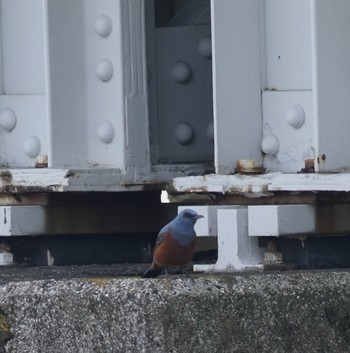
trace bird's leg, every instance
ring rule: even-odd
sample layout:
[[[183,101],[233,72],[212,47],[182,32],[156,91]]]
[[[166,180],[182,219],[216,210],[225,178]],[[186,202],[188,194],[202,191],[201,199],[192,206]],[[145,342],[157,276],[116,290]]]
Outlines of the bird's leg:
[[[167,278],[168,276],[167,267],[165,265],[165,274]]]

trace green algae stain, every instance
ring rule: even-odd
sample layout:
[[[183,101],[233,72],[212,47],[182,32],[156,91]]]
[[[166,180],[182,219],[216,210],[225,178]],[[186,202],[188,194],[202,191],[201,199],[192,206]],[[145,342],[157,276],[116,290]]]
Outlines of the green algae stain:
[[[88,278],[87,281],[98,286],[104,286],[106,285],[114,279],[113,277],[103,277],[99,278]]]
[[[0,352],[6,352],[5,347],[6,343],[11,340],[14,336],[11,331],[11,329],[7,315],[0,309]]]
[[[11,331],[10,324],[9,324],[7,316],[2,312],[0,310],[0,330],[6,333],[10,333]]]

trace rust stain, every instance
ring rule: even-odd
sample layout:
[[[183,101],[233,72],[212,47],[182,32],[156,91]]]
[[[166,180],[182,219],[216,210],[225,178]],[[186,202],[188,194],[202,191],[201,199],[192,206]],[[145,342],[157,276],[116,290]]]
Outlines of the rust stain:
[[[259,162],[255,160],[237,160],[236,167],[236,173],[249,174],[262,174],[266,171],[265,170]]]
[[[231,193],[244,194],[260,194],[258,195],[264,194],[268,194],[270,193],[268,189],[268,184],[265,184],[261,185],[244,185],[234,186],[230,187],[227,191]]]
[[[308,159],[304,161],[305,165],[305,167],[301,169],[299,173],[315,173],[314,162],[314,160],[312,159]]]
[[[174,188],[175,187],[170,186],[166,188],[166,189],[169,194],[174,194],[193,193],[210,193],[210,192],[206,186],[198,187],[190,187],[181,189],[181,191]]]
[[[206,187],[193,187],[191,188],[187,191],[192,192],[204,192],[204,193],[208,192],[208,188]]]

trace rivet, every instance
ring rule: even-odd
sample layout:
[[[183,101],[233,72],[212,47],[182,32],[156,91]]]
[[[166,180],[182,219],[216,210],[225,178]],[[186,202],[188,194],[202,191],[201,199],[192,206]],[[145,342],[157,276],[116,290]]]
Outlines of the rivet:
[[[269,135],[265,137],[264,137],[261,144],[261,148],[264,153],[270,155],[277,155],[279,151],[279,142],[278,138],[274,135]]]
[[[112,142],[115,136],[115,131],[113,125],[108,121],[104,121],[106,122],[101,123],[98,128],[97,130],[97,134],[101,141],[107,144]]]
[[[183,62],[177,62],[174,66],[172,72],[174,80],[179,83],[183,84],[189,81],[189,80],[191,76],[191,69],[189,65],[187,63]]]
[[[0,112],[0,126],[5,130],[9,132],[13,130],[15,127],[17,122],[17,118],[15,112],[12,110],[8,108],[5,109]]]
[[[181,122],[176,126],[174,134],[177,142],[183,145],[189,144],[193,139],[194,135],[194,131],[192,126],[189,124],[185,122]]]
[[[110,34],[112,30],[112,23],[111,19],[108,16],[104,15],[100,15],[95,21],[94,26],[96,33],[102,37],[108,37]]]
[[[41,148],[41,144],[39,139],[35,136],[30,136],[24,141],[23,145],[23,149],[24,151],[29,157],[34,158],[38,156],[40,152]]]
[[[208,126],[207,127],[207,135],[209,140],[213,143],[214,141],[214,127],[213,122],[210,122]]]
[[[198,48],[199,53],[205,58],[207,59],[211,59],[212,57],[212,46],[211,37],[207,36],[209,37],[204,37],[199,41]]]
[[[102,81],[106,82],[110,80],[113,76],[113,66],[111,62],[108,60],[106,59],[101,61],[97,64],[96,71],[97,75]]]
[[[302,127],[305,121],[305,113],[303,108],[299,105],[294,105],[288,109],[286,115],[286,119],[289,124],[290,125],[296,129],[298,129]]]

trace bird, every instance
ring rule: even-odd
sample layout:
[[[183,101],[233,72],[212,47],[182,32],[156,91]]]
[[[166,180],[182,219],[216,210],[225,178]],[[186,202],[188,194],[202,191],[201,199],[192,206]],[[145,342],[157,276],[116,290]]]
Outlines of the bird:
[[[142,278],[156,278],[165,269],[167,275],[167,265],[182,265],[191,261],[194,254],[196,242],[196,234],[194,228],[197,220],[204,217],[191,209],[184,209],[169,223],[162,228],[159,233],[157,238],[151,266],[143,275]]]

